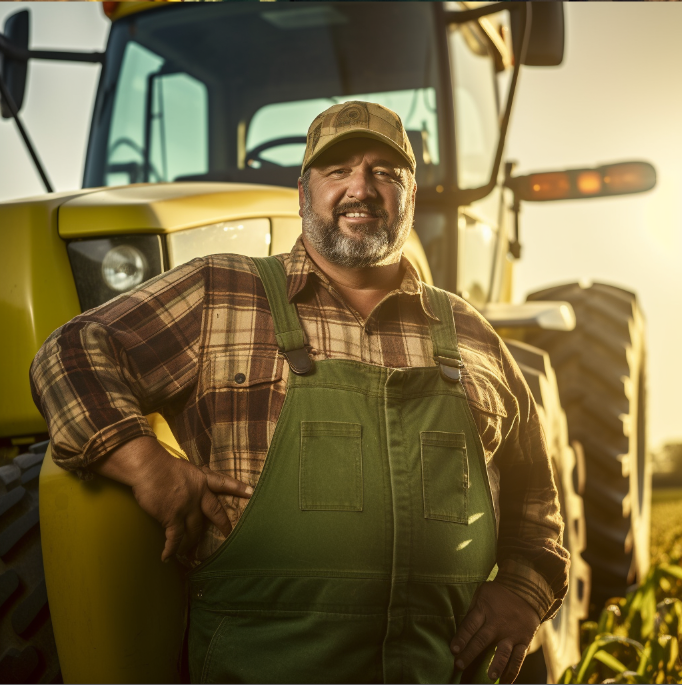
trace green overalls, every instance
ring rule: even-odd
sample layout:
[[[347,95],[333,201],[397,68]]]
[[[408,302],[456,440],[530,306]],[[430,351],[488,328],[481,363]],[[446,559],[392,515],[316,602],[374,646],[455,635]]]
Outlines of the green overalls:
[[[244,513],[225,543],[190,575],[189,651],[191,681],[213,683],[457,683],[460,678],[449,645],[477,587],[490,576],[496,558],[496,527],[482,446],[459,377],[462,365],[450,302],[445,292],[429,286],[426,294],[439,321],[429,321],[436,366],[400,369],[335,359],[312,362],[305,351],[303,333],[294,305],[286,300],[286,274],[276,258],[254,260],[261,276],[273,316],[278,346],[291,367],[285,400],[260,480]]]

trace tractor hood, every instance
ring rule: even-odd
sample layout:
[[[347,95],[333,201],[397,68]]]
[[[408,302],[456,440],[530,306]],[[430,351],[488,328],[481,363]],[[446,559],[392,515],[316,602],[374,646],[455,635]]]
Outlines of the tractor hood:
[[[168,233],[219,222],[262,217],[298,218],[298,192],[294,189],[246,184],[184,182],[163,184],[140,184],[91,190],[70,199],[59,207],[59,234],[62,238],[71,239],[126,233]]]

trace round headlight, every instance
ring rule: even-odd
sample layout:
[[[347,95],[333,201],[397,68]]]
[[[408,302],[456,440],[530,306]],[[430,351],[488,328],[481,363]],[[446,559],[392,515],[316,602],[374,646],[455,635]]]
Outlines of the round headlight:
[[[140,284],[144,279],[147,266],[145,258],[141,251],[131,245],[119,245],[109,250],[104,257],[102,264],[102,277],[109,288],[119,292],[125,292]]]

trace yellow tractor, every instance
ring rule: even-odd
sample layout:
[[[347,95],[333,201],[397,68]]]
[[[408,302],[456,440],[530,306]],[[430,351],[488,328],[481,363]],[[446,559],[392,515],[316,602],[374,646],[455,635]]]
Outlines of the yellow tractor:
[[[540,406],[566,525],[563,542],[572,555],[570,590],[560,614],[541,628],[521,677],[527,682],[557,679],[565,667],[579,659],[578,623],[610,596],[621,594],[647,570],[650,474],[645,455],[644,327],[635,295],[616,286],[566,284],[531,294],[524,304],[512,304],[512,271],[520,252],[519,215],[522,202],[583,199],[643,192],[656,184],[653,166],[635,161],[517,177],[503,152],[520,69],[557,66],[563,60],[563,3],[485,2],[419,3],[285,2],[224,3],[102,3],[113,22],[104,54],[37,50],[30,46],[29,9],[17,9],[0,32],[0,98],[3,118],[13,119],[44,181],[47,194],[0,204],[0,316],[4,326],[0,344],[0,682],[55,682],[61,675],[66,682],[180,682],[185,612],[182,570],[159,562],[163,531],[138,509],[128,489],[100,478],[86,483],[53,465],[45,425],[31,398],[27,369],[45,337],[72,317],[195,257],[224,251],[260,257],[289,250],[300,231],[296,190],[308,122],[331,104],[356,99],[379,102],[401,115],[418,159],[416,225],[406,251],[425,280],[458,293],[480,310],[507,341]],[[55,194],[20,118],[29,64],[41,59],[96,63],[102,67],[93,113],[82,190]],[[185,456],[161,414],[148,417],[161,442],[179,459]]]

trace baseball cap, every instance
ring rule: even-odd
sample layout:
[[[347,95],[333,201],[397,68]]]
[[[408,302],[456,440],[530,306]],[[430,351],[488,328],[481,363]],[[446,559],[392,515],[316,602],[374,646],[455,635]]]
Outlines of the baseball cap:
[[[391,110],[379,104],[361,101],[349,101],[349,102],[333,105],[315,118],[308,129],[306,148],[301,173],[302,175],[315,159],[331,146],[343,139],[363,137],[374,139],[386,144],[398,152],[408,164],[414,174],[416,167],[416,160],[406,132],[399,116]]]

